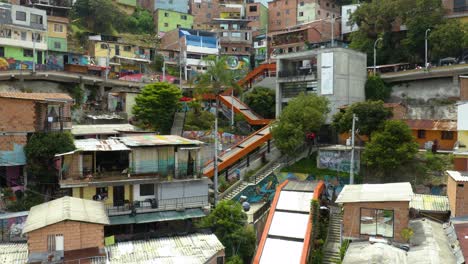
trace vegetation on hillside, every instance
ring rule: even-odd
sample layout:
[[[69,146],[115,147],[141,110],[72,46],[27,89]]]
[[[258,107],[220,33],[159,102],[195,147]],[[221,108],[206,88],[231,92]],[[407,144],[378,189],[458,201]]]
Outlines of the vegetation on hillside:
[[[263,87],[255,87],[252,91],[246,94],[244,100],[247,105],[255,112],[264,118],[271,119],[275,117],[275,91],[269,88]]]

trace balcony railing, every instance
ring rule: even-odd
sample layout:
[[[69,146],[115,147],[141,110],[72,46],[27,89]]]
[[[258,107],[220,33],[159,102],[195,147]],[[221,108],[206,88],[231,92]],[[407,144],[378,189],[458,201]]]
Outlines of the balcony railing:
[[[118,215],[134,213],[142,213],[162,211],[170,211],[193,208],[199,208],[204,207],[209,205],[208,199],[208,195],[201,196],[196,196],[186,197],[167,199],[147,199],[143,201],[124,201],[121,206],[116,206],[109,204],[105,204],[106,210],[108,215]]]
[[[453,8],[453,12],[464,12],[468,11],[468,6],[462,6],[460,7],[455,7]]]
[[[71,129],[72,127],[72,118],[70,117],[47,117],[44,124],[44,130],[47,131],[55,131],[63,129]]]

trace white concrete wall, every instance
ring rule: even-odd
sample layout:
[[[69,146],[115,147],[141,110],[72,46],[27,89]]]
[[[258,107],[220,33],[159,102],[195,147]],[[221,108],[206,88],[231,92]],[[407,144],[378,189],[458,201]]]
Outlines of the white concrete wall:
[[[458,118],[457,129],[460,130],[468,130],[468,102],[465,102],[465,103],[458,105]]]

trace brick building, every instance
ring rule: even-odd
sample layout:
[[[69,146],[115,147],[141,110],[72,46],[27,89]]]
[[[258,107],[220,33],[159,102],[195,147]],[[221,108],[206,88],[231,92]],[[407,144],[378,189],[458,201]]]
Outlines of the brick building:
[[[468,189],[464,188],[465,186],[468,188],[467,182],[468,182],[468,172],[452,171],[446,171],[447,179],[447,195],[448,195],[451,214],[452,217],[467,216],[468,214]]]
[[[32,207],[25,224],[23,231],[28,237],[28,243],[29,255],[28,262],[55,261],[68,261],[82,259],[104,255],[104,225],[109,225],[109,220],[104,209],[104,205],[98,202],[75,198],[66,196],[55,200]]]
[[[209,30],[214,28],[214,26],[211,22],[212,18],[219,17],[219,0],[189,0],[189,7],[190,13],[194,18],[193,28],[203,30]]]
[[[468,101],[462,96],[461,96],[465,101],[460,102],[457,107],[457,127],[458,133],[457,137],[458,141],[454,150],[454,164],[455,170],[462,171],[468,171],[468,111]],[[463,82],[460,89],[466,89],[465,85],[464,87],[465,80],[461,79]]]
[[[251,21],[248,25],[253,31],[253,37],[255,37],[261,34],[265,34],[267,29],[268,21],[268,8],[261,3],[257,2],[255,3],[247,3],[246,8],[246,18]]]
[[[58,131],[71,129],[71,107],[73,100],[69,95],[58,93],[31,93],[9,92],[0,92],[0,99],[0,132],[0,175],[6,175],[6,177],[0,177],[0,187],[11,187],[14,191],[23,190],[24,180],[24,173],[23,168],[26,163],[26,158],[24,154],[23,149],[27,142],[28,136],[35,132]]]
[[[347,239],[366,239],[371,236],[377,236],[382,237],[399,242],[404,242],[401,232],[403,229],[408,227],[409,219],[409,204],[412,198],[413,194],[412,188],[409,182],[404,183],[374,184],[352,185],[346,185],[337,198],[336,203],[340,204],[343,208],[343,237]]]

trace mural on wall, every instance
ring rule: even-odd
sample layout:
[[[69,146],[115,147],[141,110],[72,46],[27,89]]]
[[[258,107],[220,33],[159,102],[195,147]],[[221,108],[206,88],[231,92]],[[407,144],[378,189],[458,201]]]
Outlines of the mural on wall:
[[[64,70],[64,66],[63,57],[62,55],[54,54],[49,54],[47,57],[46,61],[46,65],[48,70]]]
[[[0,70],[6,71],[7,70],[31,70],[33,62],[31,61],[24,61],[16,60],[13,58],[8,58],[0,57]],[[39,66],[41,65],[37,65],[37,68],[41,67]]]
[[[350,169],[351,151],[329,150],[320,150],[318,160],[319,158],[318,165],[319,168],[325,168],[337,171],[348,172]],[[359,152],[355,152],[354,168],[355,172],[359,172],[360,164]]]
[[[227,58],[226,65],[227,63],[226,68],[232,70],[239,71],[239,76],[244,76],[251,70],[250,59],[248,56],[228,56]]]
[[[26,236],[22,232],[25,224],[28,213],[27,211],[24,212],[12,213],[8,215],[5,215],[0,218],[1,239],[0,241],[4,242],[19,241],[26,241]]]

